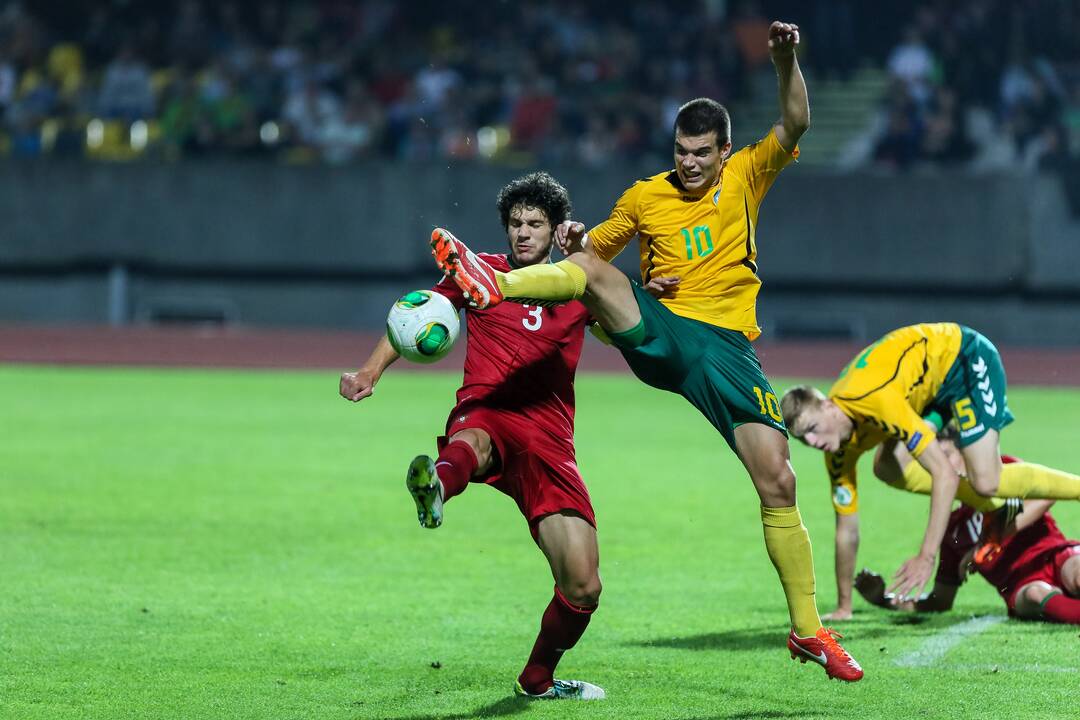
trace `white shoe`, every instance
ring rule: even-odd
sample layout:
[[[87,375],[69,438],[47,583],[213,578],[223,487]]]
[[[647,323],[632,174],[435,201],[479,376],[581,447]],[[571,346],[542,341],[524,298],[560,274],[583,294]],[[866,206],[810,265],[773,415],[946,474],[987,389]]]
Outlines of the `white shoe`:
[[[413,498],[416,505],[418,519],[421,526],[430,529],[438,528],[442,524],[443,514],[443,489],[442,484],[436,473],[434,461],[428,455],[419,455],[410,463],[406,480],[406,486]]]
[[[566,681],[555,679],[553,685],[543,693],[538,695],[527,693],[518,681],[515,686],[515,691],[517,695],[533,699],[558,700],[601,700],[607,698],[604,690],[598,686],[587,682],[575,680]]]

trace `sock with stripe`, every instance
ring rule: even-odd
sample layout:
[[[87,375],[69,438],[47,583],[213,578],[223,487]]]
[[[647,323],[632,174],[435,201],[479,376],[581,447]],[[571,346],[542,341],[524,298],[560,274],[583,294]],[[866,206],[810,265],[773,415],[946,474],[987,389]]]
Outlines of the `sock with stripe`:
[[[787,601],[791,623],[797,635],[810,638],[822,627],[816,605],[816,588],[813,559],[810,541],[797,506],[783,507],[771,507],[761,506],[761,515],[767,551],[778,573]]]
[[[543,263],[513,270],[508,273],[497,273],[496,278],[500,290],[506,298],[561,302],[579,299],[584,295],[587,279],[584,269],[569,260],[565,260],[555,263]]]
[[[1080,624],[1080,599],[1071,598],[1058,591],[1048,596],[1041,604],[1042,615],[1045,619],[1057,622],[1072,624]]]
[[[537,695],[544,692],[553,685],[554,670],[564,653],[575,645],[586,629],[597,606],[579,606],[569,602],[556,585],[553,597],[542,617],[540,631],[526,665],[518,679],[523,689],[530,694]]]
[[[461,493],[467,486],[478,466],[478,461],[475,453],[469,444],[460,440],[449,442],[441,451],[435,462],[435,469],[443,487],[443,502]]]

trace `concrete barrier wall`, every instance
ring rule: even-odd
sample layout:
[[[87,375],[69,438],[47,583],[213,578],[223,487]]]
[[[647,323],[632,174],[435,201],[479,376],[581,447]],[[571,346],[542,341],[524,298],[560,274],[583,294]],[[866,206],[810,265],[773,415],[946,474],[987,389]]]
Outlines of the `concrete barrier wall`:
[[[380,327],[385,308],[400,291],[435,281],[424,240],[434,225],[446,225],[481,249],[500,250],[503,241],[494,204],[498,188],[525,170],[486,166],[363,165],[346,168],[312,168],[236,162],[165,165],[9,164],[0,165],[0,322],[110,322],[192,320],[370,329]],[[931,304],[938,318],[960,318],[966,307],[978,307],[979,317],[999,318],[1001,341],[1080,343],[1080,225],[1073,218],[1057,177],[941,175],[927,176],[825,175],[793,167],[780,177],[762,207],[757,234],[763,289],[761,318],[781,334],[828,334],[863,339],[885,327],[921,320]],[[589,224],[604,219],[623,188],[651,169],[612,167],[599,170],[551,169],[572,193],[576,216]],[[1038,338],[1039,318],[1053,317],[1057,338]],[[631,246],[617,264],[636,275],[638,254]]]
[[[759,229],[762,277],[797,284],[800,280],[825,281],[864,287],[875,284],[893,287],[949,284],[961,289],[1009,285],[1025,280],[1029,239],[1027,205],[1016,196],[1025,186],[1008,177],[886,177],[855,175],[817,176],[793,174],[791,178],[780,178],[768,196]]]

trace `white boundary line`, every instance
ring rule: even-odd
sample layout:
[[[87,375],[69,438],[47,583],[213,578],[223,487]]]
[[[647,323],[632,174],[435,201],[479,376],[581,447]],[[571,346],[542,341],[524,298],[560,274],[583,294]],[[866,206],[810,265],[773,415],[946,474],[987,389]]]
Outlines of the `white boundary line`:
[[[943,632],[933,635],[926,639],[920,647],[896,659],[893,664],[900,667],[925,667],[934,665],[950,650],[967,639],[983,632],[993,626],[1006,620],[1006,615],[984,615],[950,627]]]

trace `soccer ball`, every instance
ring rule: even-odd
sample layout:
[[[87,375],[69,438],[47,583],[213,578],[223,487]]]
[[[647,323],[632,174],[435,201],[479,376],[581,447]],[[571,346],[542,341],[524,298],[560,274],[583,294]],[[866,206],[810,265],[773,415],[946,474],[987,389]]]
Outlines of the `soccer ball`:
[[[399,298],[390,309],[387,320],[387,337],[394,350],[409,361],[426,364],[435,362],[445,356],[452,348],[459,334],[459,324],[458,311],[444,295],[428,290],[415,290]]]

